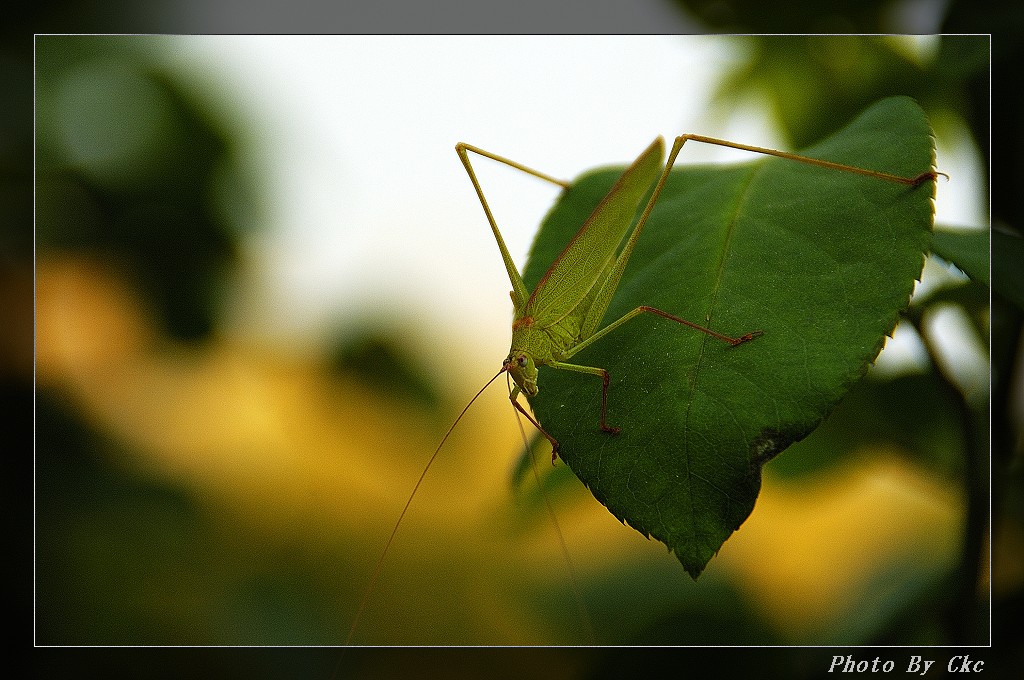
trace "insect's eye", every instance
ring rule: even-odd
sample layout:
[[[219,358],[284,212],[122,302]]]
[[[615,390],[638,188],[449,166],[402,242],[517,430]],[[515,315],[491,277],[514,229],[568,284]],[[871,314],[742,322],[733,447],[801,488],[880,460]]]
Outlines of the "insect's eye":
[[[521,368],[526,366],[527,364],[527,357],[524,355],[519,355],[516,360],[517,363]]]

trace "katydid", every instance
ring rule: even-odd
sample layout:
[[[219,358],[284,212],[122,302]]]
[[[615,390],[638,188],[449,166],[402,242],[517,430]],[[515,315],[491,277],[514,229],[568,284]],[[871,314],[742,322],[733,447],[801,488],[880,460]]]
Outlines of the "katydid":
[[[514,307],[511,347],[500,372],[507,372],[516,384],[509,396],[511,402],[551,443],[553,461],[557,456],[559,444],[516,399],[521,392],[529,398],[538,394],[538,366],[544,366],[598,376],[603,381],[599,426],[605,433],[618,434],[621,428],[607,424],[607,405],[610,376],[604,368],[568,363],[568,359],[640,314],[650,313],[692,328],[734,347],[762,335],[758,329],[732,338],[654,307],[639,306],[598,330],[635,246],[684,143],[690,140],[780,157],[823,167],[872,176],[913,186],[934,176],[932,172],[908,178],[688,133],[677,138],[662,169],[663,141],[659,136],[620,177],[541,278],[534,290],[529,293],[506,247],[468,157],[469,151],[498,161],[564,187],[569,184],[462,142],[455,147],[473,184],[504,261],[512,287],[511,296]],[[657,182],[639,218],[634,222],[636,211],[657,177]],[[619,245],[632,224],[632,231],[616,257]]]
[[[532,397],[538,394],[538,367],[543,366],[601,377],[601,404],[596,427],[612,436],[620,432],[622,428],[608,424],[609,372],[603,368],[569,363],[570,358],[641,314],[649,313],[689,327],[731,346],[743,345],[763,334],[755,329],[736,336],[726,335],[651,306],[639,306],[601,328],[602,322],[636,244],[666,182],[677,157],[686,141],[694,141],[778,157],[835,171],[853,173],[911,186],[936,178],[936,171],[906,177],[689,133],[676,138],[663,167],[664,141],[659,136],[622,174],[543,275],[533,291],[528,291],[503,239],[469,159],[469,152],[489,158],[567,189],[571,184],[465,143],[456,144],[456,150],[470,178],[498,246],[512,286],[511,297],[514,307],[511,348],[499,371],[470,400],[446,432],[418,478],[381,553],[346,640],[349,644],[397,531],[421,483],[450,434],[477,397],[504,372],[516,383],[508,390],[511,403],[551,444],[553,462],[557,457],[560,443],[517,401],[520,394]],[[647,200],[637,218],[637,212],[645,196]]]

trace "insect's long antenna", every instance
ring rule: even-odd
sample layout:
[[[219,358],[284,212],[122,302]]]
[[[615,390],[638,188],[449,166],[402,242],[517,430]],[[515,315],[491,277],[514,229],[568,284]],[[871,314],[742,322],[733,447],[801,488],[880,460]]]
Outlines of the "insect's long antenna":
[[[442,447],[461,419],[475,401],[507,368],[503,366],[474,396],[463,409],[448,429],[428,461],[417,481],[391,532],[372,573],[369,583],[360,603],[344,644],[346,647],[350,644],[366,605],[382,570],[385,559],[394,539],[398,529],[428,471],[437,457]]]
[[[536,459],[525,432],[518,410],[514,409],[517,424],[522,437],[526,453],[529,457],[535,481],[557,536],[560,547],[568,569],[568,574],[580,618],[585,628],[590,644],[597,644],[589,613],[583,601],[576,572],[555,512],[549,498],[542,485]]]

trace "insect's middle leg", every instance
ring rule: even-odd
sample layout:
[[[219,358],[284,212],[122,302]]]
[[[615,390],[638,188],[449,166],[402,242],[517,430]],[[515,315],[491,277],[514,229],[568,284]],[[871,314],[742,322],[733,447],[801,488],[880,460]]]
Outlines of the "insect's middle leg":
[[[569,357],[596,342],[636,316],[645,313],[654,314],[697,330],[709,336],[733,346],[740,345],[763,335],[763,331],[758,330],[750,332],[738,337],[727,336],[659,309],[648,306],[640,306],[632,310],[576,345],[564,355],[565,358]],[[589,369],[581,372],[595,373],[604,369]],[[574,366],[569,363],[562,366]]]
[[[654,314],[700,331],[732,346],[740,345],[760,336],[764,333],[760,330],[747,333],[738,337],[732,337],[724,335],[656,308],[645,306],[641,306],[634,309],[585,340],[577,344],[569,351],[565,353],[565,357],[571,356],[600,339],[634,317],[644,313]],[[608,426],[606,421],[607,399],[610,376],[607,370],[601,368],[585,366],[557,361],[552,361],[548,365],[560,369],[600,376],[602,380],[602,396],[600,420],[600,427],[602,431],[612,434],[618,434],[622,428]]]
[[[596,375],[602,378],[602,395],[599,426],[601,430],[610,434],[618,434],[622,428],[608,426],[606,421],[607,401],[608,391],[610,380],[610,374],[604,368],[591,367],[568,363],[553,361],[547,365],[557,369],[566,370],[594,375]]]

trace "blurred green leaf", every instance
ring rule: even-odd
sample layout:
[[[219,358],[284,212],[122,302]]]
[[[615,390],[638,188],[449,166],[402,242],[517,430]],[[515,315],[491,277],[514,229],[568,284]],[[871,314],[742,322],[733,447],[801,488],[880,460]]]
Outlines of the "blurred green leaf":
[[[710,27],[730,32],[793,33],[849,32],[858,31],[878,32],[886,30],[887,7],[890,3],[885,0],[839,0],[827,3],[804,0],[788,3],[784,12],[776,5],[755,0],[675,0],[675,4],[683,8],[688,14]]]
[[[968,280],[959,285],[947,285],[931,292],[925,297],[921,299],[915,299],[910,309],[911,316],[937,305],[950,304],[958,306],[967,314],[980,341],[981,346],[989,345],[990,325],[990,291],[988,286],[972,280]]]
[[[398,333],[385,331],[371,324],[354,328],[338,340],[331,351],[331,362],[334,373],[351,375],[361,381],[368,387],[386,394],[406,399],[426,408],[433,408],[439,405],[440,396],[433,383],[424,375],[419,366],[404,349]]]
[[[529,440],[530,447],[522,452],[513,465],[509,478],[517,513],[509,530],[516,532],[532,531],[537,524],[551,522],[545,505],[550,504],[557,514],[560,505],[585,498],[586,492],[569,467],[559,461],[550,464],[550,446],[545,438],[538,433]]]
[[[623,428],[616,438],[598,431],[600,383],[579,374],[542,368],[540,393],[530,401],[541,423],[562,443],[561,457],[617,518],[667,544],[694,578],[751,511],[760,487],[761,465],[813,430],[864,372],[906,305],[929,245],[934,185],[930,181],[915,187],[773,158],[747,164],[674,170],[627,269],[605,318],[606,323],[641,305],[652,305],[734,336],[761,329],[765,336],[734,348],[666,320],[640,317],[572,358],[575,363],[606,368],[611,376],[608,404],[609,424]],[[930,169],[933,157],[932,135],[922,110],[909,98],[893,98],[878,103],[831,139],[805,151],[807,155],[911,177]],[[586,174],[567,190],[540,228],[523,280],[532,289],[621,171],[607,170]]]
[[[962,271],[973,279],[987,285],[989,281],[989,233],[985,231],[957,231],[937,229],[933,234],[932,251],[938,256],[955,265]],[[1018,278],[1024,284],[1024,274],[1019,274]]]
[[[749,49],[745,65],[726,76],[715,95],[716,104],[724,108],[754,97],[765,104],[791,144],[801,147],[822,138],[833,130],[836,121],[847,120],[881,97],[905,94],[921,101],[923,93],[920,88],[922,67],[887,40],[854,36],[821,36],[797,38],[790,36],[761,36],[751,40],[745,39],[739,44]]]
[[[828,467],[847,465],[850,457],[879,447],[888,451],[897,450],[926,467],[953,476],[963,473],[964,425],[956,402],[949,393],[940,377],[930,373],[904,375],[890,379],[868,378],[857,383],[822,425],[805,439],[793,445],[786,454],[775,459],[769,467],[772,474],[785,478],[794,478],[817,473]]]
[[[993,290],[1016,305],[1019,309],[1024,309],[1024,240],[1017,234],[1013,234],[997,229],[992,232],[992,254]]]
[[[217,547],[211,537],[208,519],[194,498],[179,488],[133,475],[109,462],[126,455],[122,445],[94,430],[69,404],[69,400],[45,389],[37,395],[36,524],[37,641],[42,644],[77,645],[201,644],[216,638],[211,628],[210,609],[218,585],[213,575]]]
[[[782,644],[783,640],[763,620],[756,609],[732,583],[722,580],[705,584],[691,592],[668,613],[656,619],[628,643],[641,646],[688,644],[686,645],[765,645]]]
[[[40,36],[36,43],[37,101],[36,235],[40,255],[56,249],[101,256],[142,293],[170,335],[183,341],[208,338],[216,326],[230,270],[236,262],[240,230],[253,215],[228,216],[217,206],[217,199],[252,206],[252,192],[247,182],[231,180],[237,170],[230,129],[216,126],[208,106],[155,65],[152,52],[163,38],[122,36]],[[225,189],[242,196],[220,196]]]
[[[754,102],[780,127],[788,144],[797,147],[808,145],[830,133],[836,122],[850,119],[873,102],[888,96],[910,96],[920,103],[936,122],[964,120],[981,125],[987,121],[987,111],[975,112],[969,108],[967,86],[969,79],[983,77],[988,71],[989,37],[977,35],[932,37],[923,43],[913,37],[836,35],[788,36],[743,36],[731,40],[743,57],[725,76],[712,97],[717,116],[729,116],[737,106],[748,107]],[[982,145],[988,138],[975,136],[975,140]]]

